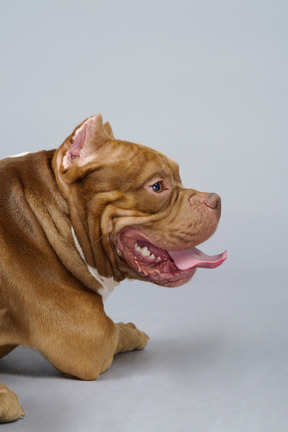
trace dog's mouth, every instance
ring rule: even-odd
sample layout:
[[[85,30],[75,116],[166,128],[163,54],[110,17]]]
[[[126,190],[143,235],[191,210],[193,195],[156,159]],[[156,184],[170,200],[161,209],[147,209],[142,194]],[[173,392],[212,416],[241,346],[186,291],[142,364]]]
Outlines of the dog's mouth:
[[[212,256],[207,255],[195,247],[189,249],[169,251],[161,248],[150,242],[142,235],[134,231],[130,232],[123,231],[120,235],[117,242],[118,248],[118,253],[128,266],[138,273],[140,277],[151,282],[162,286],[175,287],[182,285],[189,281],[195,273],[197,268],[208,268],[212,269],[221,265],[227,259],[227,253],[226,251],[218,255]]]

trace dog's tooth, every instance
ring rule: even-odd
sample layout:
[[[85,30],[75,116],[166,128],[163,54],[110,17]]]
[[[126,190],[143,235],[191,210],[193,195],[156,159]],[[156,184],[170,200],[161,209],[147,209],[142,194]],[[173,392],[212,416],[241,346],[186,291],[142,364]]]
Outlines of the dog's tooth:
[[[150,256],[150,252],[146,246],[141,250],[143,251],[141,251],[144,256],[149,257]]]
[[[161,261],[161,257],[160,256],[156,259],[159,261]]]
[[[142,254],[143,255],[145,255],[146,254],[145,249],[146,248],[141,248],[140,246],[136,245],[135,246],[135,250],[136,250]],[[146,249],[148,250],[147,247]]]
[[[150,256],[151,259],[155,259],[155,255],[153,254],[151,255]]]
[[[151,255],[150,251],[149,250],[146,246],[142,248],[136,243],[134,247],[136,251],[137,251],[143,255],[145,257],[150,257]]]

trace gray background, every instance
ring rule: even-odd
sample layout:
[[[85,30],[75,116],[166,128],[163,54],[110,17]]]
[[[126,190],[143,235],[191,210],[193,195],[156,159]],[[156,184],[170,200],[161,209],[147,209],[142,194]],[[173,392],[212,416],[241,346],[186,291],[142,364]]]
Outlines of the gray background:
[[[211,255],[228,248],[229,260],[217,270],[199,270],[189,285],[176,289],[167,289],[137,282],[124,283],[108,298],[106,310],[114,320],[133,321],[151,337],[147,350],[118,356],[110,369],[95,382],[83,382],[64,378],[36,353],[26,349],[18,349],[0,362],[0,379],[18,393],[27,415],[24,421],[0,427],[5,431],[109,431],[286,432],[288,428],[287,409],[288,372],[287,325],[287,96],[287,1],[250,0],[234,1],[180,0],[152,1],[80,0],[76,1],[0,0],[1,157],[24,151],[55,148],[88,116],[99,112],[111,123],[116,137],[142,143],[158,149],[179,162],[184,185],[206,191],[217,191],[223,198],[223,215],[218,231],[202,248]]]

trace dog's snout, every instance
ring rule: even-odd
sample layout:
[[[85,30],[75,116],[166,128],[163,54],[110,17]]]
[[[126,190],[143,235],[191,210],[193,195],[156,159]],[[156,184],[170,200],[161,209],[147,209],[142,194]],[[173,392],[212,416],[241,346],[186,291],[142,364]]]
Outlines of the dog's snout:
[[[205,200],[205,204],[209,207],[213,209],[220,209],[221,205],[221,199],[219,195],[215,193],[209,193],[208,195],[207,193]]]

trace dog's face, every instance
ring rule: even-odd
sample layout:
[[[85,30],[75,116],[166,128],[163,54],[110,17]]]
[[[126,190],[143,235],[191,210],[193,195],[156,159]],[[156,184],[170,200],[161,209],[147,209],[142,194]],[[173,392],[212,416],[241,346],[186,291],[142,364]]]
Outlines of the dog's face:
[[[182,185],[177,164],[159,152],[137,144],[116,140],[113,136],[109,124],[103,125],[101,116],[94,116],[79,126],[57,151],[54,158],[54,167],[59,185],[70,202],[77,206],[78,214],[89,237],[98,271],[105,276],[113,276],[117,281],[125,277],[149,281],[160,285],[172,287],[179,286],[190,280],[198,267],[215,267],[223,262],[226,257],[225,253],[215,257],[208,257],[194,247],[208,239],[215,231],[220,217],[221,207],[220,198],[215,194],[200,193],[192,189],[185,189]]]

